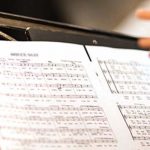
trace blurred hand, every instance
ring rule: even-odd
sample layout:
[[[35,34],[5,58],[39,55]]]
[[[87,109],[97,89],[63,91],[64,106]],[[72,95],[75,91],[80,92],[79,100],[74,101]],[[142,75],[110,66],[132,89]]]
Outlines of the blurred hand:
[[[148,20],[150,21],[150,10],[140,9],[136,11],[136,16],[141,19]],[[142,48],[150,48],[150,38],[140,38],[138,41],[138,45]]]

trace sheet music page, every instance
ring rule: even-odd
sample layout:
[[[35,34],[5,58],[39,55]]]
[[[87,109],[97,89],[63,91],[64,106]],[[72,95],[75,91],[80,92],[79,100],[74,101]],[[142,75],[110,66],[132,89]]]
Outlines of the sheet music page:
[[[103,92],[105,93],[105,97],[111,97],[115,99],[110,102],[114,104],[114,109],[119,111],[117,114],[122,116],[122,119],[127,128],[131,138],[137,150],[150,150],[150,63],[149,52],[137,50],[112,48],[96,46],[86,46],[95,68],[96,73],[98,76],[100,84],[103,86]],[[109,113],[111,109],[108,109],[108,113]],[[110,99],[106,98],[108,100],[108,104]]]
[[[124,122],[119,112],[123,115],[127,115],[125,111],[127,106],[118,103],[118,109],[112,109],[117,106],[108,102],[109,107],[102,97],[102,88],[94,72],[92,72],[91,63],[90,63],[83,47],[79,45],[50,42],[0,42],[0,98],[0,150],[7,150],[70,150],[134,150],[134,145],[129,143],[130,135]],[[116,116],[118,119],[118,124],[114,123]],[[128,120],[124,121],[131,123]]]

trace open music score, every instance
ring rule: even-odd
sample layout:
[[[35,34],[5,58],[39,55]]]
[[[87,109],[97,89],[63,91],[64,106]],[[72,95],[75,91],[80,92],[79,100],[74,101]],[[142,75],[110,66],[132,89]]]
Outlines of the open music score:
[[[150,150],[150,95],[150,81],[149,77],[150,73],[150,64],[149,59],[145,59],[147,52],[131,52],[123,50],[121,52],[111,49],[109,52],[101,47],[94,47],[86,46],[92,61],[90,62],[84,46],[80,45],[63,43],[51,42],[0,42],[0,68],[0,150],[78,150]],[[130,53],[131,58],[128,57]],[[142,59],[139,61],[139,57]]]

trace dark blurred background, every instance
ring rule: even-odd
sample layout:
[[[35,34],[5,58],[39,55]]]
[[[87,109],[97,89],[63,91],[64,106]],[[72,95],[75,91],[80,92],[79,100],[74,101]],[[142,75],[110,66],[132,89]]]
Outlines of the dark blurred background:
[[[117,26],[120,21],[121,23],[122,19],[142,0],[1,0],[0,3],[0,11],[5,12],[37,18],[60,22],[67,23],[75,25],[80,26],[97,29],[106,30],[111,30]]]

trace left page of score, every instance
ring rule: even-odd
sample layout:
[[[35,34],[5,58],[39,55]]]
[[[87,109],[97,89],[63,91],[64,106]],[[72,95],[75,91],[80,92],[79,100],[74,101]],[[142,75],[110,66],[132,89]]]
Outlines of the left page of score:
[[[91,70],[89,61],[83,46],[79,45],[53,42],[0,42],[0,101],[0,149],[5,150],[17,150],[30,149],[55,150],[59,149],[66,150],[75,150],[86,149],[95,150],[101,148],[104,150],[116,150],[117,146],[117,140],[112,128],[111,127],[105,114],[103,108],[100,104],[95,90],[95,86],[101,91],[97,84],[96,75]]]

